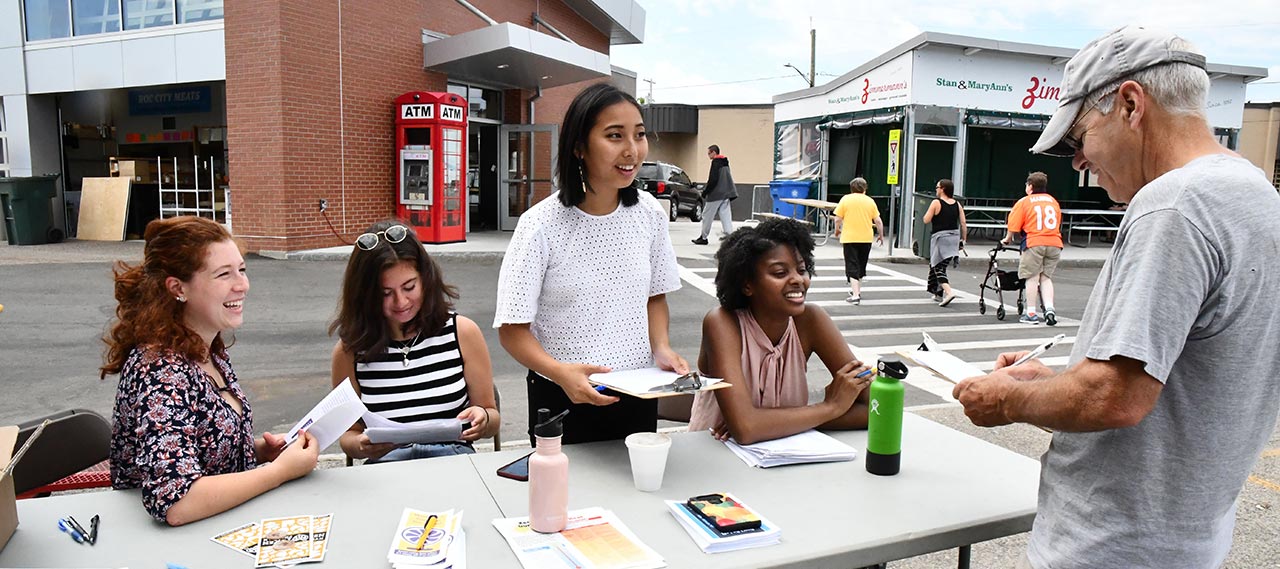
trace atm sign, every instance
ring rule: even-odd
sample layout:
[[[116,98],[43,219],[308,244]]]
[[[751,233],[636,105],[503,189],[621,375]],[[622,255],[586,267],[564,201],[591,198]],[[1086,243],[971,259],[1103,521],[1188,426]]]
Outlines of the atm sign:
[[[406,104],[401,106],[400,119],[430,119],[434,118],[434,104]]]
[[[441,111],[441,120],[448,120],[461,122],[463,119],[463,108],[459,106],[443,105],[440,105]]]

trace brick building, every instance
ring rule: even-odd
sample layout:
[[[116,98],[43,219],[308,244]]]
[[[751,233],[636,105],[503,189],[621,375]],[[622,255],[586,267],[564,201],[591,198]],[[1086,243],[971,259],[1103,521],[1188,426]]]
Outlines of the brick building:
[[[468,231],[512,230],[520,213],[551,192],[550,171],[556,128],[571,97],[590,82],[611,79],[634,92],[634,75],[609,66],[610,46],[643,41],[644,10],[630,0],[413,0],[405,2],[163,0],[145,3],[128,0],[0,0],[0,176],[61,173],[54,222],[73,236],[83,177],[109,176],[125,163],[135,174],[126,233],[137,234],[154,217],[191,213],[210,216],[228,224],[254,251],[289,251],[334,245],[395,212],[397,163],[393,132],[394,98],[409,91],[454,92],[468,100],[465,201]]]

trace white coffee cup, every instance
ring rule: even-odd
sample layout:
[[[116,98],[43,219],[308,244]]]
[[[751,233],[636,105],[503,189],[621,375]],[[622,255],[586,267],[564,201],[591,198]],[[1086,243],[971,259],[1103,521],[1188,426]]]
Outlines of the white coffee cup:
[[[664,474],[666,461],[672,438],[665,434],[650,432],[639,432],[627,436],[625,440],[629,452],[634,484],[638,490],[649,492],[657,491],[661,486]]]

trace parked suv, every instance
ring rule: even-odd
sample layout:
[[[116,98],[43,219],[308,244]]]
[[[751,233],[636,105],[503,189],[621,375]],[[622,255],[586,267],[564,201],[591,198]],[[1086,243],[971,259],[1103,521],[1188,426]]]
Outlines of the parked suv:
[[[679,215],[685,214],[693,221],[700,221],[703,213],[702,184],[694,184],[681,168],[664,162],[643,162],[636,177],[644,184],[644,189],[658,199],[671,201],[669,221],[676,221]]]

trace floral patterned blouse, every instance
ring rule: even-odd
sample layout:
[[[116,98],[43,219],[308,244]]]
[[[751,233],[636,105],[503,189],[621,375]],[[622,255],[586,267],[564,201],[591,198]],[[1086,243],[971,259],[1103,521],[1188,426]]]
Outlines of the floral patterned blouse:
[[[144,508],[157,520],[165,522],[168,509],[183,497],[201,476],[233,473],[253,469],[256,463],[250,406],[227,359],[215,355],[212,360],[224,377],[227,389],[241,404],[243,416],[220,396],[217,388],[198,363],[180,354],[145,345],[133,349],[122,368],[113,415],[113,430],[109,460],[113,487],[117,489],[141,488]]]

